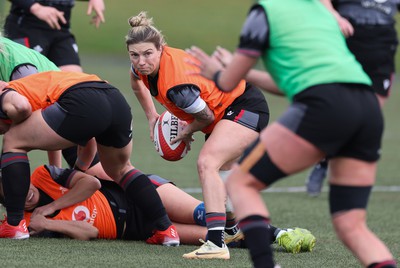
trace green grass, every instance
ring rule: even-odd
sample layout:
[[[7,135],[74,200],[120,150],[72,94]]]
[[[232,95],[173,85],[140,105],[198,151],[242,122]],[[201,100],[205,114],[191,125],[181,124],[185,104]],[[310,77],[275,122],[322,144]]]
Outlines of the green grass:
[[[202,267],[251,267],[246,250],[236,249],[231,251],[232,259],[228,261],[190,261],[181,259],[181,255],[195,248],[191,246],[182,246],[178,248],[166,248],[147,245],[142,242],[104,241],[81,242],[68,240],[44,239],[31,239],[27,241],[16,241],[2,240],[0,246],[0,257],[3,263],[12,267],[31,265],[35,267],[73,267],[105,267],[117,264],[121,267]],[[308,198],[304,192],[298,193],[264,193],[263,196],[270,209],[274,226],[291,227],[298,226],[310,229],[318,239],[315,250],[311,253],[304,253],[293,255],[276,248],[275,253],[276,260],[284,267],[358,267],[357,262],[335,237],[329,219],[327,195],[325,191],[318,199]],[[132,160],[135,165],[146,172],[153,172],[174,180],[181,187],[198,187],[195,160],[203,141],[202,135],[197,135],[193,150],[182,160],[177,162],[167,162],[157,155],[148,136],[147,123],[142,111],[129,88],[126,59],[122,57],[97,57],[83,55],[84,68],[89,72],[97,73],[119,87],[132,105],[135,123],[134,148]],[[389,193],[374,192],[369,205],[369,226],[387,243],[400,263],[400,233],[398,229],[398,216],[400,197],[399,192]],[[400,141],[397,116],[399,111],[397,104],[400,100],[400,81],[397,81],[393,94],[385,109],[386,127],[383,143],[383,155],[378,174],[377,185],[399,185],[399,169],[400,155],[396,152]],[[274,187],[303,186],[306,172],[304,172],[277,183]],[[281,99],[267,95],[274,120],[284,108],[286,102]],[[32,168],[43,163],[46,157],[44,153],[35,151],[31,153]],[[99,62],[107,62],[106,66],[102,66]],[[197,193],[195,197],[202,198]],[[18,251],[18,258],[14,257]]]
[[[180,256],[195,248],[191,246],[181,246],[177,248],[169,248],[148,245],[143,242],[113,241],[96,241],[84,242],[65,239],[34,239],[23,241],[1,240],[0,257],[4,266],[19,267],[30,265],[34,267],[102,267],[112,266],[127,267],[251,267],[246,250],[242,249],[231,249],[231,260],[227,261],[213,260],[208,261],[192,260],[185,260]],[[317,199],[310,199],[303,193],[279,193],[264,194],[264,196],[271,209],[275,225],[285,227],[301,226],[309,228],[317,238],[316,249],[312,253],[289,254],[274,246],[274,253],[277,261],[283,267],[359,267],[356,260],[351,255],[336,239],[329,222],[329,216],[327,210],[327,197],[325,193]],[[388,244],[399,261],[400,245],[398,241],[399,237],[397,229],[397,217],[392,214],[398,209],[399,200],[398,193],[373,193],[370,204],[370,227]]]
[[[134,147],[132,158],[134,165],[146,172],[156,173],[171,179],[181,187],[199,187],[196,171],[196,158],[204,140],[203,135],[196,133],[192,151],[183,159],[177,162],[167,162],[157,155],[149,138],[147,121],[141,108],[130,89],[128,73],[129,64],[124,43],[124,37],[129,28],[127,21],[129,16],[138,14],[142,10],[149,10],[149,15],[154,17],[156,25],[165,34],[170,45],[185,48],[195,44],[210,52],[218,44],[232,49],[236,46],[239,30],[252,0],[239,0],[227,1],[221,0],[191,1],[165,0],[161,1],[149,0],[140,2],[132,0],[119,0],[106,2],[106,23],[96,30],[88,24],[89,18],[85,15],[86,3],[78,2],[74,13],[72,29],[79,41],[83,67],[87,73],[96,73],[122,90],[132,107],[134,116]],[[236,249],[231,251],[231,261],[192,261],[184,260],[181,255],[194,249],[193,245],[174,248],[147,245],[143,242],[109,241],[99,241],[83,242],[64,239],[32,239],[25,241],[13,241],[2,239],[0,243],[0,257],[2,266],[15,267],[29,266],[34,267],[210,267],[251,267],[246,250]],[[298,226],[310,229],[317,238],[316,249],[311,253],[289,254],[275,247],[275,259],[284,267],[359,267],[358,263],[336,238],[329,219],[327,193],[325,192],[318,198],[308,198],[304,192],[298,193],[264,193],[263,196],[270,210],[274,226],[291,227]],[[382,150],[382,154],[377,177],[377,186],[400,186],[400,156],[399,152],[400,136],[400,126],[398,116],[400,112],[400,81],[396,81],[392,96],[384,109],[386,124]],[[388,245],[400,264],[400,233],[398,228],[400,196],[399,192],[374,192],[369,203],[369,225]],[[275,120],[286,107],[286,100],[266,94],[271,110],[271,121]],[[273,187],[303,186],[308,170],[276,183]],[[29,154],[32,169],[46,161],[46,154],[36,151]],[[0,15],[4,16],[9,4],[7,0],[5,10],[0,0]],[[202,198],[199,193],[195,197]],[[158,106],[159,112],[164,111]]]

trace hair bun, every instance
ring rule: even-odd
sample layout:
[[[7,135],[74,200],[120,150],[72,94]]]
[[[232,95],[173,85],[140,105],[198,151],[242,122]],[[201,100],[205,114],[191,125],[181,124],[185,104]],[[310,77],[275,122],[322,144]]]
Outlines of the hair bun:
[[[153,25],[153,21],[152,18],[147,18],[147,12],[145,11],[141,11],[137,16],[133,16],[129,18],[128,22],[132,28],[133,27],[147,26],[151,26]]]

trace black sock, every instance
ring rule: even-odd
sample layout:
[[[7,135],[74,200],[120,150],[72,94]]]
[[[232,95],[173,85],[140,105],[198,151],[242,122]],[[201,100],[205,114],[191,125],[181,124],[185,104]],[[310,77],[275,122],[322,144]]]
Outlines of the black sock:
[[[224,243],[224,229],[226,222],[226,214],[221,212],[222,213],[214,212],[209,212],[211,213],[206,213],[206,222],[208,231],[207,234],[207,240],[209,240],[219,247],[222,247]]]
[[[235,214],[231,212],[227,212],[226,215],[226,219],[225,230],[224,230],[227,234],[231,235],[235,235],[239,230],[238,224],[236,220]]]
[[[5,205],[7,213],[7,221],[10,225],[17,226],[23,218],[26,197],[29,190],[30,182],[30,167],[28,158],[26,153],[13,153],[9,152],[3,154],[1,158],[2,177],[2,181],[5,200]]]
[[[373,263],[367,266],[367,268],[395,268],[397,267],[396,262],[395,260],[387,260],[389,261],[385,261],[378,263]]]
[[[223,230],[208,230],[207,235],[207,240],[208,240],[214,243],[216,246],[221,247],[223,246],[224,237]]]
[[[275,227],[271,225],[269,225],[269,227],[271,234],[271,244],[274,243],[278,234],[281,230],[280,228]]]
[[[273,255],[272,250],[270,246],[271,234],[269,227],[269,219],[258,215],[253,215],[247,217],[240,221],[239,226],[243,232],[245,237],[245,241],[246,245],[249,250],[252,261],[255,268],[263,267],[272,268],[274,267]]]
[[[270,235],[271,233],[271,239],[270,244],[272,244],[276,241],[277,237],[277,236],[282,229],[275,227],[271,225],[269,225]],[[247,248],[247,246],[245,242],[245,240],[241,240],[238,242],[239,243],[235,245],[231,243],[231,244],[228,245],[232,247],[243,248]]]
[[[148,219],[153,220],[157,229],[162,231],[165,230],[172,225],[160,198],[154,186],[151,182],[149,178],[138,170],[134,169],[130,171],[121,179],[120,184],[125,191],[128,201],[137,206],[141,209]]]
[[[237,224],[236,217],[234,213],[230,212],[226,212],[226,222],[225,227],[229,229],[230,228],[232,228],[236,226]]]

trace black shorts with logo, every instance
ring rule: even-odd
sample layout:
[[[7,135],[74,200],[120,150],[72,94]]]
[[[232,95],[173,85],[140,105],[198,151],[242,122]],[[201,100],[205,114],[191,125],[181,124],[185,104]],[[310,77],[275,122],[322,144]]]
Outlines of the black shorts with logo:
[[[229,120],[235,122],[255,131],[259,132],[267,126],[270,118],[268,105],[264,95],[259,89],[252,85],[246,82],[246,87],[244,93],[235,99],[230,106],[225,109],[223,119]],[[205,134],[205,139],[206,141],[211,134]]]
[[[84,146],[91,138],[95,137],[97,143],[106,146],[111,146],[117,148],[125,147],[132,140],[132,119],[131,108],[120,91],[111,85],[104,82],[86,82],[74,86],[67,90],[59,97],[58,101],[42,110],[42,115],[47,124],[60,136],[76,144]]]
[[[225,111],[225,113],[222,119],[230,120],[238,123],[256,131],[259,132],[266,127],[269,121],[269,108],[265,97],[261,91],[257,88],[251,84],[247,83],[246,88],[243,94],[236,98],[233,102]]]
[[[357,25],[353,23],[354,29],[354,35],[346,39],[347,45],[350,50],[361,64],[364,70],[369,76],[373,82],[372,86],[377,94],[383,96],[388,96],[392,85],[395,68],[395,55],[398,43],[396,31],[394,25]]]
[[[282,116],[277,121],[327,154],[327,157],[349,157],[371,162],[378,160],[380,155],[381,141],[383,130],[383,119],[377,98],[374,93],[371,87],[366,85],[333,83],[311,87],[295,96],[293,102]]]

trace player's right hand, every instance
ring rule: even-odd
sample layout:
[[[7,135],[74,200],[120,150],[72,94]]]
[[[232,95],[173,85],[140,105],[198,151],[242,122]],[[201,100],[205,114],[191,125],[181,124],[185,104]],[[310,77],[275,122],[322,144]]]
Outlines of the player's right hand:
[[[46,22],[52,29],[55,29],[60,30],[61,28],[60,23],[64,24],[68,23],[67,22],[64,16],[64,12],[62,12],[53,7],[45,6],[36,3],[31,6],[30,10],[33,15],[34,15],[39,19]]]
[[[354,33],[354,29],[352,25],[346,18],[340,17],[337,20],[340,28],[343,34],[346,38],[352,36]]]
[[[233,55],[231,52],[224,48],[219,46],[217,46],[216,50],[213,52],[212,57],[214,57],[221,63],[224,68],[232,61]]]

